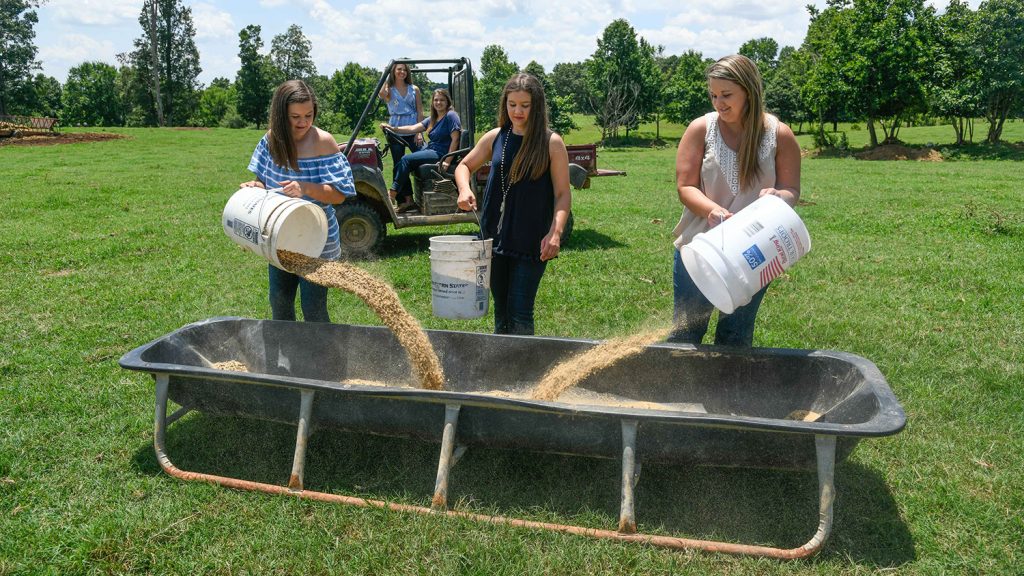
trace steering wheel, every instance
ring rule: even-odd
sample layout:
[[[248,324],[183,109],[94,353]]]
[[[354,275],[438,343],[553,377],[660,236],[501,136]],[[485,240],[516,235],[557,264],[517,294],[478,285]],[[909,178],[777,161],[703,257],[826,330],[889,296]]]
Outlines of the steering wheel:
[[[381,129],[384,134],[386,139],[389,144],[407,146],[407,144],[400,134],[389,128],[382,127]]]

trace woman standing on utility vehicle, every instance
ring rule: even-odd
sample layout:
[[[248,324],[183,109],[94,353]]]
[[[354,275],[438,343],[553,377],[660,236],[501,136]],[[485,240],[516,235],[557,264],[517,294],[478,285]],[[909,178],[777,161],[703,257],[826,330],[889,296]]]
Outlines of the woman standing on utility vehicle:
[[[273,95],[270,110],[270,128],[260,141],[252,155],[248,169],[256,175],[256,180],[245,182],[240,186],[274,189],[284,195],[313,202],[324,210],[328,225],[328,237],[320,259],[339,260],[341,251],[339,229],[333,206],[356,194],[350,165],[331,134],[312,125],[318,114],[318,104],[313,90],[301,80],[290,80],[278,86]],[[329,322],[326,288],[270,264],[269,269],[269,297],[273,320],[296,320],[295,296],[301,290],[301,307],[305,321]]]
[[[764,112],[762,78],[755,64],[743,55],[730,55],[720,59],[709,67],[706,72],[710,100],[715,110],[692,121],[686,129],[678,146],[676,161],[677,194],[685,209],[673,232],[676,237],[673,274],[674,294],[674,328],[668,341],[700,344],[707,330],[714,307],[702,294],[683,265],[679,249],[697,235],[719,224],[763,195],[777,195],[793,207],[800,195],[800,149],[792,130],[774,116]],[[755,294],[749,303],[728,314],[720,314],[716,330],[715,345],[748,346],[752,345],[755,317],[766,290],[766,286]]]
[[[400,62],[393,65],[387,81],[378,94],[386,102],[389,115],[389,126],[402,126],[420,123],[424,118],[420,88],[412,84],[408,64]],[[393,178],[397,171],[398,165],[405,153],[407,147],[411,153],[417,151],[422,147],[423,141],[421,134],[402,136],[403,143],[389,141],[389,147],[393,162]]]
[[[494,300],[495,334],[534,334],[534,302],[548,261],[558,256],[563,232],[571,207],[567,150],[561,137],[549,129],[545,95],[541,83],[531,74],[517,73],[510,78],[503,89],[496,128],[486,133],[455,170],[455,178],[459,191],[458,206],[464,210],[477,210],[476,198],[470,186],[470,176],[487,161],[491,161],[481,219],[481,236],[493,239],[490,284]]]

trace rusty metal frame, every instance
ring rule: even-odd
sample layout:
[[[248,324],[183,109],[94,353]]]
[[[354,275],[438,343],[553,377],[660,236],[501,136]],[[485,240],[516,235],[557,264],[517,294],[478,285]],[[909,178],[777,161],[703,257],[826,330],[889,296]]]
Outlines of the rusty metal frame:
[[[294,496],[312,500],[427,514],[436,514],[508,526],[548,530],[596,538],[609,539],[675,549],[699,549],[705,551],[783,559],[803,558],[817,553],[830,535],[833,516],[836,439],[835,435],[815,435],[817,462],[819,509],[819,523],[815,533],[805,545],[790,549],[638,533],[634,511],[634,489],[639,479],[640,467],[636,454],[637,420],[622,419],[623,452],[622,457],[622,483],[619,526],[617,531],[450,510],[447,505],[450,472],[467,448],[457,444],[457,429],[460,404],[452,403],[446,405],[437,475],[431,507],[402,504],[307,490],[303,486],[305,456],[311,422],[314,391],[302,389],[295,452],[288,487],[184,470],[175,467],[166,453],[165,442],[167,427],[191,410],[185,405],[171,415],[167,415],[169,375],[156,373],[154,449],[161,467],[166,473],[179,479],[203,481],[231,488]]]

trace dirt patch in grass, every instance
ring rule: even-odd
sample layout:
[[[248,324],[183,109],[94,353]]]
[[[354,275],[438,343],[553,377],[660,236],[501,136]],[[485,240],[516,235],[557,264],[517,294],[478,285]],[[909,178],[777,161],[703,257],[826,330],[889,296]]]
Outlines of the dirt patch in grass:
[[[888,144],[879,146],[854,154],[854,157],[861,160],[913,160],[920,161],[939,162],[943,161],[943,156],[939,151],[932,148],[914,148],[898,144]]]
[[[5,146],[44,146],[62,144],[103,141],[115,139],[125,138],[126,136],[114,133],[48,133],[46,134],[30,134],[13,137],[0,138],[0,147]]]

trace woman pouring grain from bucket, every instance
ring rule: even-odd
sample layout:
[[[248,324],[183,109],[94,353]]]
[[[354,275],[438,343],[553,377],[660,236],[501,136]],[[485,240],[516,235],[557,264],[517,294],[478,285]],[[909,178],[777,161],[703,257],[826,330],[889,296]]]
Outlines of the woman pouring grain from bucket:
[[[241,187],[256,187],[276,190],[285,195],[310,201],[324,210],[328,226],[328,236],[320,258],[328,260],[339,260],[341,251],[339,229],[333,206],[356,194],[351,169],[333,136],[313,124],[319,111],[314,91],[301,80],[290,80],[277,87],[272,98],[270,110],[270,127],[253,152],[248,169],[256,175],[256,180],[242,183]],[[301,291],[301,307],[305,321],[329,322],[326,288],[270,264],[269,269],[269,297],[273,320],[295,320],[295,296]]]
[[[690,242],[699,233],[706,232],[764,195],[776,195],[792,206],[796,204],[800,191],[800,150],[792,129],[764,110],[762,78],[755,64],[741,54],[722,57],[706,70],[710,101],[716,110],[691,121],[680,141],[676,158],[677,195],[686,209],[674,230],[675,242],[673,275],[674,295],[674,327],[668,341],[700,344],[706,332],[714,306],[701,292],[684,266],[679,249]],[[715,338],[716,345],[752,346],[755,317],[768,285],[752,295],[749,303],[719,317]]]
[[[456,169],[455,180],[459,190],[458,205],[463,210],[477,210],[476,198],[470,186],[470,176],[489,159],[491,164],[485,192],[481,220],[481,237],[493,239],[490,284],[494,302],[495,334],[534,334],[534,302],[548,261],[558,256],[561,246],[561,238],[571,206],[567,150],[562,138],[549,129],[545,95],[542,85],[533,75],[518,73],[510,78],[503,89],[498,115],[498,127],[486,133]]]

